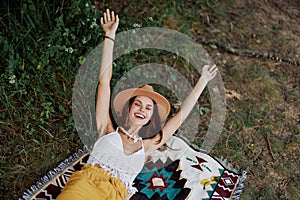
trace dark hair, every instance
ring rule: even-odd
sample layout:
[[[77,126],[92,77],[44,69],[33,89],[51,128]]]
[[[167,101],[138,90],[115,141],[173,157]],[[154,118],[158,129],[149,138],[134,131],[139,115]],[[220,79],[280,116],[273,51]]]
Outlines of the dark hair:
[[[138,135],[144,139],[149,139],[153,138],[158,134],[160,135],[160,139],[156,142],[159,143],[160,143],[162,138],[161,121],[161,119],[158,112],[158,108],[156,102],[153,100],[152,99],[154,106],[153,113],[150,119],[147,124],[144,125],[139,131]],[[129,111],[136,97],[136,96],[132,97],[126,102],[126,103],[122,111],[122,114],[120,118],[120,124],[123,128],[128,129],[127,119]]]

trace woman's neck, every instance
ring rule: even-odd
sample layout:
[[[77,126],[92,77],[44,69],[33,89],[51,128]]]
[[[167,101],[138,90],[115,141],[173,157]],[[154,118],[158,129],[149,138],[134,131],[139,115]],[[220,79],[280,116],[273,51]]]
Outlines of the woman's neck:
[[[126,130],[130,133],[138,136],[138,133],[141,127],[139,126],[132,126],[128,128],[130,129]]]

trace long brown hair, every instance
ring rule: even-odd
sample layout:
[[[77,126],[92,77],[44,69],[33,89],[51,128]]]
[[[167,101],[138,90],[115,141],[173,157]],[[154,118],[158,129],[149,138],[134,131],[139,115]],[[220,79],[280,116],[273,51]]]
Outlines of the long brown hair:
[[[162,138],[162,134],[161,119],[158,112],[158,108],[156,102],[153,100],[152,99],[154,106],[153,113],[150,119],[147,124],[144,125],[139,131],[138,135],[144,139],[149,139],[154,138],[158,133],[160,137],[160,139],[156,142],[159,143],[160,143]],[[122,114],[120,118],[120,124],[123,128],[127,129],[129,128],[127,122],[128,118],[128,114],[134,101],[136,97],[136,96],[132,97],[126,102],[126,103],[123,109]]]

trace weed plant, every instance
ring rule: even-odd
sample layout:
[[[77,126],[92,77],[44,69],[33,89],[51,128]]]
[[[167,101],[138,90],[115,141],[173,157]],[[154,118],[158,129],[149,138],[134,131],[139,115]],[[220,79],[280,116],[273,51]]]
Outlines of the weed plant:
[[[74,126],[72,115],[72,89],[75,77],[81,64],[85,61],[87,54],[103,40],[103,33],[99,25],[99,16],[104,13],[98,11],[105,8],[90,1],[54,1],[50,3],[46,1],[32,0],[23,0],[18,2],[14,1],[3,3],[1,10],[1,20],[0,45],[1,49],[0,88],[0,98],[1,154],[1,196],[6,199],[8,194],[13,198],[19,197],[21,193],[44,174],[82,146]],[[124,73],[140,62],[154,60],[160,52],[138,51],[123,56],[116,61],[112,86]],[[138,22],[130,24],[121,17],[120,30],[142,27]],[[150,26],[157,25],[153,19],[145,17],[143,22]],[[169,64],[175,60],[168,60]],[[167,62],[165,58],[162,62]]]
[[[23,1],[9,1],[1,7],[1,21],[0,44],[1,51],[0,86],[0,105],[1,147],[1,199],[9,197],[15,199],[20,195],[24,189],[32,184],[41,176],[81,146],[74,125],[71,108],[72,89],[76,74],[80,65],[84,62],[86,54],[102,40],[102,33],[98,26],[98,13],[93,5],[87,1],[55,1],[50,4],[46,1],[25,0]]]

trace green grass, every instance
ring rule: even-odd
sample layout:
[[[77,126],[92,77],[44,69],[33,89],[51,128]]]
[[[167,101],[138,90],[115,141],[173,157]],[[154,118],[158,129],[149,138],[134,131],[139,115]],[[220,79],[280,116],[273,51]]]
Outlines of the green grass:
[[[143,0],[105,3],[97,3],[96,7],[89,1],[55,1],[51,4],[37,0],[23,0],[16,2],[3,3],[1,8],[0,25],[1,29],[0,36],[0,145],[0,199],[16,199],[43,175],[82,146],[74,125],[72,114],[72,90],[76,75],[80,66],[85,60],[90,51],[102,41],[103,32],[99,26],[99,17],[104,9],[109,7],[115,10],[121,17],[119,32],[138,27],[156,26],[169,28],[189,35],[195,38],[199,36],[218,40],[226,43],[230,42],[242,48],[259,47],[263,51],[270,49],[275,40],[292,42],[286,45],[282,42],[275,44],[290,55],[296,52],[291,43],[300,38],[284,39],[282,31],[289,31],[284,25],[273,26],[274,31],[269,33],[253,20],[252,12],[246,7],[230,7],[232,1],[147,1]],[[243,58],[227,54],[216,47],[207,46],[206,48],[219,66],[226,89],[235,91],[241,95],[240,99],[227,99],[228,109],[224,130],[218,143],[212,151],[212,155],[225,157],[234,165],[242,167],[248,171],[248,177],[242,199],[299,199],[299,142],[299,126],[297,109],[300,105],[299,96],[299,88],[296,84],[299,79],[299,68],[289,65],[279,64],[272,61]],[[138,50],[122,56],[116,60],[112,86],[127,71],[137,65],[154,62],[172,66],[181,73],[193,84],[199,76],[195,69],[186,61],[171,53],[157,50]],[[210,117],[208,93],[206,90],[199,102],[202,107],[200,132],[194,142],[200,145],[207,129]],[[158,87],[170,100],[173,105],[178,101],[173,94],[163,88]],[[257,44],[257,38],[265,42]],[[173,106],[172,113],[177,109]],[[234,29],[228,28],[234,25]]]

